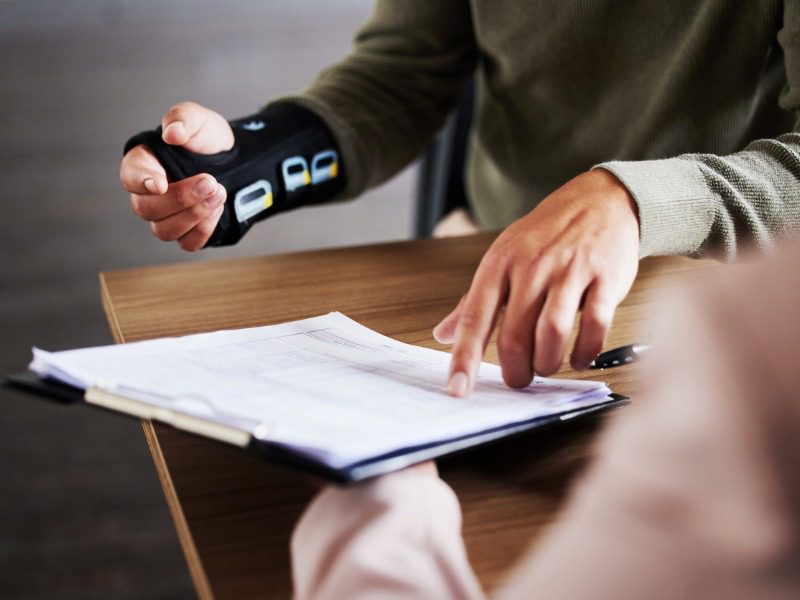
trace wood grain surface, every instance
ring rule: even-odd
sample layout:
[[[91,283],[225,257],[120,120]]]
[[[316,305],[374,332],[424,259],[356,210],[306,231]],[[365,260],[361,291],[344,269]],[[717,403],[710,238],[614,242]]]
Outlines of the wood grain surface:
[[[175,265],[105,273],[100,275],[102,302],[117,343],[198,332],[272,324],[338,310],[373,329],[405,342],[441,349],[429,332],[467,290],[476,265],[495,236],[483,234],[464,238],[425,240],[236,260]],[[291,595],[288,544],[292,527],[315,490],[305,477],[273,466],[239,449],[144,421],[146,435],[199,596],[206,598],[287,598]],[[498,586],[515,561],[556,517],[569,485],[591,457],[594,439],[612,415],[567,423],[443,460],[439,464],[443,478],[454,488],[462,504],[464,537],[474,569],[487,590]],[[646,340],[655,295],[711,268],[708,263],[679,258],[644,259],[635,286],[619,310],[605,347]],[[616,391],[637,398],[636,364],[604,371],[573,372],[565,365],[557,376],[602,379]],[[493,341],[486,359],[497,362]]]

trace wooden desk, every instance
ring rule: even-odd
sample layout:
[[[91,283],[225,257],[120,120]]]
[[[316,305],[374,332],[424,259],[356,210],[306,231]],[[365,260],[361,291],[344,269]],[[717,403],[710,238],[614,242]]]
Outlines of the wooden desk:
[[[467,288],[476,266],[494,236],[486,234],[466,238],[418,241],[228,261],[183,264],[100,274],[102,300],[113,335],[118,343],[197,332],[271,324],[339,310],[367,326],[402,341],[437,348],[430,330],[454,305]],[[290,597],[288,541],[292,526],[314,492],[305,478],[272,466],[235,448],[144,421],[144,431],[199,595],[204,598]],[[477,455],[458,456],[439,463],[442,475],[458,493],[463,508],[465,537],[470,558],[482,583],[491,590],[541,530],[554,520],[568,484],[591,455],[592,442],[603,418],[577,422],[497,445]],[[675,284],[676,278],[708,269],[708,264],[673,258],[643,261],[635,287],[618,312],[607,348],[643,338],[642,326],[649,318],[650,294]],[[606,379],[615,391],[635,397],[634,365],[606,371],[577,374],[565,369],[558,376]],[[496,351],[492,344],[486,359],[496,362]]]

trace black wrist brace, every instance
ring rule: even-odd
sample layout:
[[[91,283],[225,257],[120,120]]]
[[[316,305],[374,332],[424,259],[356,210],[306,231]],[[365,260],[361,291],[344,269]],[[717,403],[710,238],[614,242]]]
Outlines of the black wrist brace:
[[[287,102],[271,105],[260,113],[231,122],[235,138],[234,147],[229,151],[211,155],[199,154],[165,143],[161,136],[161,127],[135,135],[125,144],[124,153],[142,143],[153,152],[165,170],[170,181],[176,181],[202,173],[212,174],[228,193],[224,211],[206,247],[236,244],[253,224],[277,213],[304,205],[326,202],[343,190],[346,182],[335,140],[324,122],[312,112],[298,105]]]

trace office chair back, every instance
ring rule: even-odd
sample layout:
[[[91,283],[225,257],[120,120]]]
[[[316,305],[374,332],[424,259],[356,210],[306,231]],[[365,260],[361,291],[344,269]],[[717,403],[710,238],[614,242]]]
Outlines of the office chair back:
[[[470,83],[462,97],[457,108],[449,117],[441,133],[421,162],[419,170],[416,194],[415,237],[419,238],[430,237],[436,225],[443,216],[456,208],[468,208],[464,178],[464,167],[467,143],[472,120],[474,101],[474,84]]]

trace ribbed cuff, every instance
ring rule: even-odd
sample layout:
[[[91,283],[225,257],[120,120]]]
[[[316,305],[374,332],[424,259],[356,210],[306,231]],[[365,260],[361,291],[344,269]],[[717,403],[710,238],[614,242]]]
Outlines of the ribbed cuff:
[[[714,197],[696,163],[689,159],[679,158],[626,162],[614,161],[598,164],[594,168],[603,168],[615,175],[627,188],[638,205],[640,228],[640,257],[656,255],[685,255],[697,252],[709,234],[714,218]]]

